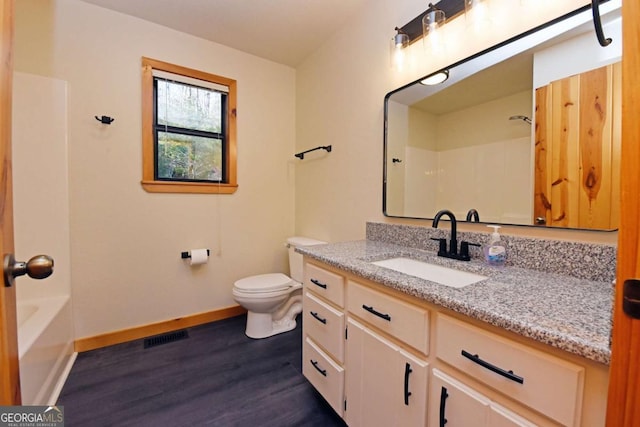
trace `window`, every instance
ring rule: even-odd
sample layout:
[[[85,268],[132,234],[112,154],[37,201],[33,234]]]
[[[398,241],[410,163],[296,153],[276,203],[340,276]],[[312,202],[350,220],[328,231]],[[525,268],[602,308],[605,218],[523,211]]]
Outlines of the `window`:
[[[146,58],[142,58],[143,160],[143,188],[149,192],[190,193],[210,193],[231,194],[237,190],[236,169],[236,81],[231,79]]]

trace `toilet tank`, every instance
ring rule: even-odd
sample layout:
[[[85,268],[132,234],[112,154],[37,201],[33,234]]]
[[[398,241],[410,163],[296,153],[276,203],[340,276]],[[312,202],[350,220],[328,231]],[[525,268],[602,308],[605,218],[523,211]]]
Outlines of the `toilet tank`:
[[[291,237],[287,239],[287,243],[289,254],[289,260],[290,274],[291,278],[297,282],[302,283],[303,281],[303,256],[300,254],[295,252],[295,247],[309,246],[321,244],[325,244],[326,242],[304,237]]]

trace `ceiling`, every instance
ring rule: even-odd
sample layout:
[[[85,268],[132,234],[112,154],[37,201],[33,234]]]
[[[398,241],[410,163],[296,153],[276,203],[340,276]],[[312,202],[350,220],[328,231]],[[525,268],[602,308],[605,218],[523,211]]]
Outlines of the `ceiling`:
[[[526,90],[533,91],[533,53],[527,53],[515,56],[478,72],[412,105],[414,107],[436,115],[444,114],[481,104],[515,94]]]
[[[344,25],[365,4],[367,0],[82,0],[82,1],[146,20],[243,51],[266,59],[293,67],[298,65]]]

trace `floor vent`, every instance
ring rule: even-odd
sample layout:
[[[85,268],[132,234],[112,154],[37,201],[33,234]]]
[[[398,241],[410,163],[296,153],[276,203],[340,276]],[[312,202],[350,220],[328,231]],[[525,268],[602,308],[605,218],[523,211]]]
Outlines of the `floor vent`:
[[[160,345],[169,343],[184,339],[189,338],[188,331],[186,330],[180,330],[144,339],[144,349],[148,348],[153,347]]]

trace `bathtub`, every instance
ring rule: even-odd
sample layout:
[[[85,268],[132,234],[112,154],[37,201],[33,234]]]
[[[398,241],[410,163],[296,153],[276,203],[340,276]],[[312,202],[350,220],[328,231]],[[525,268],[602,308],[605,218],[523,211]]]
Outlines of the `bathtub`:
[[[75,359],[76,354],[73,350],[73,330],[70,298],[65,295],[17,302],[18,342],[20,369],[20,375],[23,405],[54,405]]]

